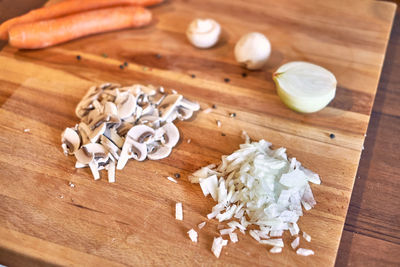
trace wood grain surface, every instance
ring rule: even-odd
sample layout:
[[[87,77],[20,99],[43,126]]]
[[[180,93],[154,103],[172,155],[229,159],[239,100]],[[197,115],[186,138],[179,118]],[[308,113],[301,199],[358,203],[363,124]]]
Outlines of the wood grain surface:
[[[400,197],[398,193],[400,189],[400,155],[399,151],[400,147],[399,129],[400,121],[400,78],[398,74],[400,70],[400,11],[398,7],[396,14],[384,65],[364,145],[365,149],[362,154],[352,196],[336,261],[336,266],[400,266],[400,208]]]
[[[13,255],[20,255],[37,263],[64,264],[117,264],[217,265],[232,264],[334,265],[339,242],[382,65],[394,11],[393,3],[356,1],[350,7],[337,2],[303,1],[258,2],[252,1],[227,3],[219,2],[171,1],[153,9],[157,21],[151,26],[143,29],[117,32],[93,36],[48,49],[37,51],[19,51],[6,46],[0,54],[0,130],[1,203],[0,207],[1,255],[9,265]],[[320,173],[324,184],[312,187],[319,205],[300,220],[300,226],[314,237],[309,246],[317,252],[315,256],[306,258],[297,256],[287,247],[281,255],[268,255],[266,247],[259,245],[248,236],[239,236],[241,242],[226,247],[218,261],[210,253],[211,240],[216,234],[217,222],[211,221],[200,233],[199,244],[192,244],[185,232],[202,221],[213,204],[212,200],[204,198],[198,186],[187,182],[187,174],[208,163],[217,162],[221,155],[229,153],[241,143],[240,132],[243,128],[255,139],[265,138],[278,146],[286,146],[290,156],[295,156],[308,167]],[[132,162],[121,172],[117,172],[117,184],[108,184],[105,178],[94,183],[88,170],[74,170],[72,158],[63,157],[59,147],[59,136],[64,127],[75,124],[74,107],[89,86],[105,80],[128,84],[136,82],[150,83],[176,89],[190,98],[199,100],[204,108],[215,103],[219,108],[210,114],[199,113],[194,121],[177,123],[184,139],[167,159],[156,162]],[[281,64],[293,60],[308,60],[324,66],[334,72],[339,82],[337,97],[328,108],[314,115],[300,115],[285,108],[276,96],[270,74]],[[233,61],[232,51],[235,41],[250,29],[265,33],[271,40],[274,52],[267,66],[262,71],[249,73],[247,78],[240,77],[243,70]],[[191,18],[206,16],[217,17],[225,29],[220,44],[211,50],[196,50],[188,44],[183,33]],[[184,222],[176,222],[172,216],[175,201],[184,202]],[[176,172],[183,174],[178,185],[169,182],[165,177]],[[125,60],[130,66],[122,71],[117,67]],[[222,120],[222,129],[216,128],[215,119]],[[228,112],[237,112],[237,118],[229,118]],[[75,189],[68,186],[69,180],[76,184]],[[329,139],[329,133],[335,133],[336,139]],[[30,133],[24,133],[23,128],[30,128]],[[184,141],[189,138],[193,140],[189,145]],[[224,78],[230,78],[230,83],[224,83]],[[75,60],[79,53],[83,60]]]

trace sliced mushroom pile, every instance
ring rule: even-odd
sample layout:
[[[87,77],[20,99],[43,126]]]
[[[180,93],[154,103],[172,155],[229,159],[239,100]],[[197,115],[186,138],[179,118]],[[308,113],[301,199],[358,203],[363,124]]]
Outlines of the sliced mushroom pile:
[[[157,89],[152,86],[135,85],[123,87],[118,84],[105,83],[99,86],[91,87],[76,108],[76,115],[82,121],[73,128],[66,128],[61,137],[63,152],[67,155],[76,155],[76,168],[90,167],[95,180],[100,178],[99,170],[107,169],[109,182],[115,182],[115,169],[122,170],[130,158],[140,161],[147,159],[154,160],[165,158],[170,154],[172,149],[179,141],[179,131],[173,123],[174,119],[187,120],[200,108],[198,103],[190,101],[174,91],[168,95],[162,87]]]

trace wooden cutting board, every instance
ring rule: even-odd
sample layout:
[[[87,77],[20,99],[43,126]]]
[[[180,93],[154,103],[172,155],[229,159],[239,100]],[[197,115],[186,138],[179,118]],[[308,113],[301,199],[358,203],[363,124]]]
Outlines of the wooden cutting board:
[[[137,30],[127,30],[92,36],[47,49],[35,51],[20,51],[6,46],[0,55],[0,263],[55,263],[65,265],[229,265],[333,266],[334,263],[383,62],[395,9],[395,4],[369,1],[305,1],[301,0],[261,1],[176,1],[172,0],[152,9],[155,19],[151,26]],[[267,246],[259,244],[248,235],[239,234],[239,243],[226,246],[218,260],[210,252],[213,238],[218,234],[218,222],[205,218],[214,204],[213,199],[204,197],[198,185],[188,182],[187,176],[198,168],[211,163],[218,163],[221,155],[230,154],[243,141],[239,135],[243,129],[254,139],[267,139],[276,147],[285,146],[290,157],[295,157],[307,167],[320,174],[323,184],[312,187],[318,205],[299,220],[300,227],[312,236],[311,244],[302,240],[301,247],[313,249],[316,255],[308,257],[297,256],[290,246],[291,236],[285,235],[285,248],[282,254],[269,254]],[[74,169],[74,157],[64,157],[60,147],[60,135],[65,127],[74,125],[78,120],[74,114],[74,107],[90,86],[109,81],[127,85],[135,83],[151,84],[177,90],[190,99],[200,101],[203,110],[215,104],[218,108],[209,113],[199,112],[193,120],[177,123],[183,138],[168,158],[159,161],[129,162],[123,171],[117,171],[117,183],[109,184],[104,174],[102,180],[94,181],[88,169]],[[271,75],[280,65],[293,60],[304,60],[324,66],[336,75],[338,82],[337,96],[327,108],[315,114],[301,115],[286,108],[277,97]],[[237,66],[233,56],[233,47],[240,36],[251,31],[258,31],[267,35],[272,44],[272,55],[266,67],[260,71],[248,72]],[[224,31],[218,46],[208,50],[197,50],[186,41],[185,30],[190,21],[198,17],[211,17],[220,22]],[[175,202],[183,202],[184,221],[176,221],[174,217]],[[192,243],[186,233],[191,227],[199,232],[199,243]],[[178,185],[168,181],[166,176],[181,173]],[[207,226],[200,231],[196,224],[207,220]],[[130,65],[122,70],[118,66],[126,60]],[[222,128],[216,127],[216,119],[222,122]],[[235,118],[228,117],[230,112],[238,114]],[[334,140],[328,136],[335,133]]]

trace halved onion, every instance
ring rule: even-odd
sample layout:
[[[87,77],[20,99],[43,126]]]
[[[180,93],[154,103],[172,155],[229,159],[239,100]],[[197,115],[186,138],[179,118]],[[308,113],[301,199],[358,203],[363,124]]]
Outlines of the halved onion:
[[[284,64],[273,74],[273,79],[276,85],[278,94],[282,101],[290,108],[298,112],[307,113],[317,112],[325,107],[332,101],[335,96],[337,82],[335,77],[331,72],[320,66],[305,62],[298,61]]]

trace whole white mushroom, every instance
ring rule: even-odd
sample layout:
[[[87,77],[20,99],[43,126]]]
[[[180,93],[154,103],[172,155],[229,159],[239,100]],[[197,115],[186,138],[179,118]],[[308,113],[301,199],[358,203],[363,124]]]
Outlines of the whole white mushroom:
[[[257,32],[253,32],[245,35],[241,37],[239,41],[236,43],[234,52],[235,54],[236,61],[248,69],[253,70],[259,69],[263,67],[267,61],[270,55],[271,51],[271,45],[269,41],[263,34]]]
[[[200,48],[209,48],[215,45],[218,41],[221,32],[221,28],[219,24],[215,20],[211,19],[195,19],[190,23],[186,33],[188,39],[195,47]]]

